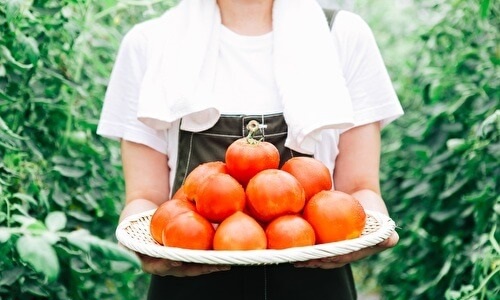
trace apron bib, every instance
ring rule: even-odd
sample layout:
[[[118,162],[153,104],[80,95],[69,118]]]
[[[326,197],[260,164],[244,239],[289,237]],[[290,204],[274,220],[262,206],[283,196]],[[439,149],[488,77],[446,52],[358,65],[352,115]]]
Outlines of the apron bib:
[[[214,299],[221,300],[279,300],[300,299],[307,300],[322,299],[349,300],[356,299],[356,293],[351,269],[349,265],[340,268],[327,270],[322,269],[296,268],[291,264],[285,264],[258,266],[232,266],[231,270],[192,277],[152,276],[149,290],[148,299],[153,300],[159,299],[172,300],[184,299],[189,300],[201,299],[206,300]],[[287,125],[282,114],[271,114],[269,115],[222,115],[216,124],[211,128],[202,132],[191,132],[180,130],[179,135],[177,170],[174,180],[173,192],[177,191],[189,173],[199,164],[212,161],[224,161],[225,153],[228,146],[237,139],[248,136],[247,124],[253,119],[266,126],[263,133],[265,140],[275,145],[279,149],[281,159],[280,166],[291,157],[305,155],[284,147],[287,134]]]

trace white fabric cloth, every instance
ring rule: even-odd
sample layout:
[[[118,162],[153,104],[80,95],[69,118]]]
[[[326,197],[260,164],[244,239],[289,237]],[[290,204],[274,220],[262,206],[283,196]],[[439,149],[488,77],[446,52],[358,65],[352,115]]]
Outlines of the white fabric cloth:
[[[325,15],[316,0],[275,0],[273,10],[274,58],[274,70],[276,82],[284,109],[283,113],[288,125],[288,137],[285,145],[294,150],[310,154],[314,153],[316,144],[321,138],[321,130],[327,128],[348,128],[354,124],[354,120],[351,102]],[[164,28],[173,28],[178,32],[174,35],[165,32],[157,38],[155,49],[148,58],[143,83],[139,93],[138,119],[155,129],[169,129],[173,122],[182,118],[182,129],[196,132],[210,128],[220,117],[220,109],[214,105],[213,91],[218,53],[220,30],[220,14],[215,0],[184,0],[176,7],[167,12],[160,20]],[[303,113],[306,104],[310,114]]]

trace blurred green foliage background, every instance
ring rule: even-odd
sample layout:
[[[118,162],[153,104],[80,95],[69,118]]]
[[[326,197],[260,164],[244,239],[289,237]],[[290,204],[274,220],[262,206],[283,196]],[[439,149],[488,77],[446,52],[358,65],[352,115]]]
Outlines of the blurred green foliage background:
[[[401,241],[397,247],[370,260],[371,278],[377,278],[377,284],[385,299],[498,299],[500,283],[499,214],[500,153],[499,66],[500,59],[499,36],[499,5],[493,1],[432,1],[422,0],[403,6],[399,14],[388,14],[391,8],[365,3],[366,15],[372,15],[374,7],[384,10],[371,21],[380,41],[382,50],[406,113],[394,126],[390,125],[384,132],[384,142],[382,160],[382,189],[392,215],[398,224]]]
[[[98,137],[95,133],[106,85],[120,40],[133,24],[160,14],[176,2],[155,0],[0,0],[0,299],[143,299],[148,279],[141,272],[136,258],[116,244],[114,231],[122,205],[123,188],[118,144]],[[357,0],[351,2],[351,8],[365,18],[373,30],[407,115],[384,129],[382,180],[383,192],[402,239],[397,247],[354,265],[361,289],[375,292],[385,299],[497,299],[499,291],[500,248],[498,242],[500,134],[499,87],[499,6],[493,1],[452,0],[378,1]]]

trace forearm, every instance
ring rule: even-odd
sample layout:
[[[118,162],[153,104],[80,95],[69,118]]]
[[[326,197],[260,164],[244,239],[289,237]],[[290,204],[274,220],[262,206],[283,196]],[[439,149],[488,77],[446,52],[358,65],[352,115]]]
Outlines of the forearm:
[[[339,147],[340,152],[337,158],[334,176],[335,189],[352,195],[359,200],[365,209],[388,214],[386,205],[381,195],[379,181],[379,170],[380,164],[379,160],[380,154],[380,128],[378,123],[372,123],[352,129],[341,135]]]
[[[125,181],[125,188],[126,192],[125,199],[125,205],[120,217],[120,221],[128,216],[156,208],[169,199],[169,177],[168,160],[167,156],[158,152],[147,146],[127,141],[122,141],[122,157]]]

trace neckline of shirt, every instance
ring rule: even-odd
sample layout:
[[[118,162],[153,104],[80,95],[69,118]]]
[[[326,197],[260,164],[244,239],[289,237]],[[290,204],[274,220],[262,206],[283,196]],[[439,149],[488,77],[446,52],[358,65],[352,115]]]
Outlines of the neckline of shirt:
[[[261,49],[268,49],[272,47],[273,41],[273,33],[272,31],[268,33],[261,35],[254,36],[242,35],[235,32],[225,26],[221,23],[220,37],[221,43],[226,43],[239,48],[256,50]]]

